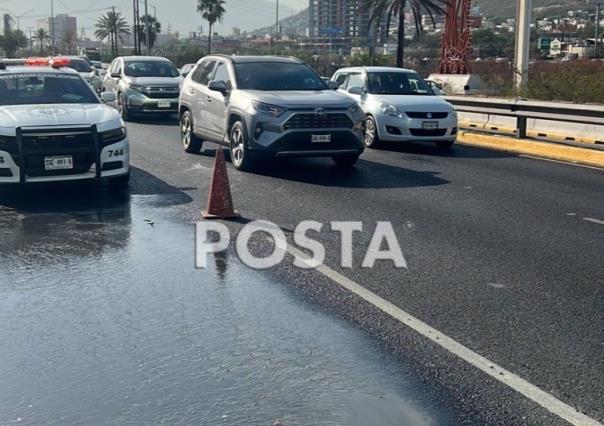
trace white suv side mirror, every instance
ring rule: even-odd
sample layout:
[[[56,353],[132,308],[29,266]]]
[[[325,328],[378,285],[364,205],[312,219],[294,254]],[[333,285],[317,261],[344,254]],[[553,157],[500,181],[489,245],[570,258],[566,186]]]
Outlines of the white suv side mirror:
[[[111,103],[116,101],[117,99],[117,97],[115,93],[113,92],[102,92],[100,98],[101,96],[101,101],[104,103]]]

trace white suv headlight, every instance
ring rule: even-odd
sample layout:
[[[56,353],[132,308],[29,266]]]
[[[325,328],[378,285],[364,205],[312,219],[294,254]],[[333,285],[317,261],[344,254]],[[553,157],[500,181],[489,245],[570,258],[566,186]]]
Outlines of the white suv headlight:
[[[275,117],[279,117],[288,110],[283,107],[278,106],[264,103],[254,100],[253,103],[254,108],[258,111],[271,115]]]
[[[403,118],[403,115],[399,108],[394,105],[387,103],[382,103],[381,105],[381,109],[383,113],[389,116],[401,118]]]
[[[131,90],[138,91],[136,92],[141,92],[141,93],[145,91],[146,87],[146,86],[139,85],[133,84],[128,84],[128,88]]]

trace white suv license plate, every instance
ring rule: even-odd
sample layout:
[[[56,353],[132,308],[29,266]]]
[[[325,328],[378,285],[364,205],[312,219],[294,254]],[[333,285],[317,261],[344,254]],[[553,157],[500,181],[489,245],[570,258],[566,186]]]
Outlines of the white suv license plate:
[[[311,142],[314,143],[327,143],[331,142],[331,134],[313,134],[311,137]]]
[[[68,170],[73,169],[73,156],[51,156],[49,157],[45,157],[44,161],[45,163],[45,171],[58,170]]]
[[[426,130],[435,130],[439,128],[438,123],[437,121],[424,121],[422,124],[423,129]]]
[[[170,108],[171,106],[171,102],[169,101],[158,101],[158,108]]]

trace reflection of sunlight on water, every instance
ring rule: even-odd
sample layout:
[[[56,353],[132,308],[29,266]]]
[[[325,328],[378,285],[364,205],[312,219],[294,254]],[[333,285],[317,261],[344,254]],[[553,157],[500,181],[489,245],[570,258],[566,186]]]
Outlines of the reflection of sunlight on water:
[[[271,424],[279,417],[287,424],[417,425],[438,423],[443,416],[434,402],[418,396],[416,384],[405,381],[399,364],[375,349],[374,343],[346,324],[334,320],[291,298],[279,283],[269,280],[269,275],[243,267],[231,251],[216,254],[209,270],[194,269],[194,225],[173,223],[168,215],[170,209],[158,209],[152,196],[137,196],[120,213],[123,217],[113,223],[101,212],[66,215],[25,214],[15,239],[3,251],[15,244],[34,261],[27,262],[18,256],[1,257],[0,266],[17,280],[0,280],[0,342],[12,342],[0,351],[0,375],[4,384],[0,399],[0,425],[22,418],[25,424],[125,423],[248,424]],[[154,227],[149,226],[144,219],[154,220]],[[3,231],[9,222],[0,222]]]

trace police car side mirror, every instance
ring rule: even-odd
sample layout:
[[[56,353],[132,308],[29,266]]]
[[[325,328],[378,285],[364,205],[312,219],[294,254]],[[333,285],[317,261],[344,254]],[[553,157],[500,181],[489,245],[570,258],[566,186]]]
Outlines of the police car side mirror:
[[[364,89],[361,87],[350,87],[352,88],[348,89],[348,93],[354,95],[359,95],[359,96],[364,94]]]
[[[118,79],[121,78],[121,74],[118,72],[113,72],[109,75],[111,75],[111,79],[112,78]]]
[[[338,90],[339,88],[339,84],[337,82],[330,80],[326,82],[329,89],[334,90]]]
[[[115,93],[113,92],[105,92],[101,93],[101,101],[104,103],[111,103],[116,101],[117,99],[117,97]]]

